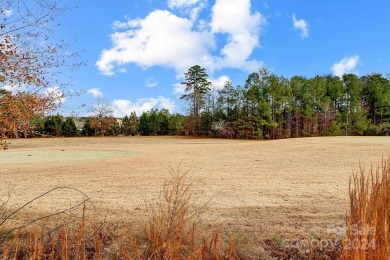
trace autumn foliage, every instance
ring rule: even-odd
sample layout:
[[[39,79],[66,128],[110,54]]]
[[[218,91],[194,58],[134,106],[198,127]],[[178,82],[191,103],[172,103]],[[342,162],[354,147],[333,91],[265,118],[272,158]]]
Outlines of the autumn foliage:
[[[31,93],[21,92],[14,94],[8,92],[0,96],[0,133],[2,138],[15,137],[20,135],[27,136],[28,132],[34,130],[34,126],[30,124],[30,120],[33,116],[38,114],[42,114],[53,106],[50,101],[50,98],[46,97],[42,97],[35,93]]]
[[[55,21],[57,16],[65,10],[57,1],[22,1],[0,0],[0,138],[26,136],[33,128],[30,123],[31,118],[36,115],[40,115],[60,105],[63,97],[63,90],[66,84],[59,82],[59,76],[66,67],[74,67],[67,64],[68,59],[78,55],[66,50],[68,45],[54,37],[57,25]]]

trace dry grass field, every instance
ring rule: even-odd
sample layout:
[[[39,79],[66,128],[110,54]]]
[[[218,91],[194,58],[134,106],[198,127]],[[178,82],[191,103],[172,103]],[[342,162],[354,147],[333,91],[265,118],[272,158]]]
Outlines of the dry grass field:
[[[359,169],[359,163],[367,167],[378,162],[382,156],[388,156],[390,152],[390,137],[339,137],[292,139],[269,141],[256,141],[213,139],[170,137],[108,137],[106,138],[73,138],[25,139],[13,140],[9,150],[0,152],[0,192],[4,195],[10,192],[11,196],[8,206],[13,209],[46,191],[59,186],[67,186],[77,188],[90,196],[99,217],[122,223],[136,223],[146,215],[147,204],[157,201],[164,180],[170,173],[170,167],[188,172],[188,177],[194,181],[194,192],[199,204],[209,202],[205,217],[211,227],[219,227],[228,232],[236,232],[255,233],[257,237],[267,238],[278,234],[289,237],[312,234],[323,234],[330,228],[345,226],[345,215],[349,207],[348,192],[348,184],[351,173]],[[68,208],[84,198],[77,192],[60,190],[33,203],[19,212],[18,218],[29,218]]]

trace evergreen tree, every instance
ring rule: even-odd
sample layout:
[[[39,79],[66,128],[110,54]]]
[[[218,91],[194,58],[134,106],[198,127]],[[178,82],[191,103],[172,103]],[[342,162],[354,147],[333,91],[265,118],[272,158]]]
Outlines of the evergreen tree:
[[[62,134],[63,117],[58,114],[56,115],[48,116],[45,121],[44,126],[44,132],[47,134],[57,136],[61,136]]]
[[[128,133],[133,136],[138,135],[139,131],[139,125],[140,123],[138,118],[134,110],[130,115],[129,122],[129,128],[130,132]]]
[[[380,74],[373,74],[363,78],[363,82],[365,83],[363,93],[364,99],[367,106],[368,115],[373,125],[377,125],[382,123],[388,121],[390,116],[390,85],[389,80],[385,78]]]
[[[82,134],[86,136],[92,136],[96,135],[96,131],[91,126],[91,118],[85,118],[85,122],[83,127]]]
[[[29,123],[31,130],[35,133],[31,133],[35,136],[37,133],[38,135],[44,132],[44,127],[45,119],[40,116],[36,115],[30,119],[30,123]]]
[[[146,136],[150,135],[151,132],[150,127],[150,122],[149,124],[150,119],[149,117],[149,113],[145,112],[143,112],[140,118],[139,123],[139,128],[140,134]]]
[[[189,109],[188,109],[194,120],[193,127],[193,131],[194,135],[197,135],[199,130],[200,113],[205,104],[205,96],[210,90],[211,82],[208,81],[207,76],[206,69],[199,66],[200,65],[195,65],[188,70],[185,74],[185,82],[181,83],[186,86],[185,90],[185,94],[182,95],[181,98],[187,101],[189,105]]]
[[[159,113],[159,129],[158,134],[161,135],[168,135],[169,133],[169,119],[171,115],[170,114],[168,110],[164,109],[161,109]]]
[[[363,81],[359,79],[357,75],[353,74],[343,74],[343,82],[345,86],[346,90],[346,102],[345,125],[345,135],[363,135],[366,130],[368,129],[369,123],[366,112],[362,104],[361,100],[362,95]]]
[[[77,130],[77,128],[74,120],[73,117],[67,117],[65,121],[63,122],[62,127],[62,136],[71,137],[72,137],[76,136]]]
[[[183,115],[177,114],[173,114],[173,115],[169,117],[168,127],[169,129],[169,134],[172,135],[182,135],[184,131],[184,124],[185,118]]]
[[[131,135],[131,126],[129,118],[126,114],[122,121],[121,132],[122,134],[126,136]]]

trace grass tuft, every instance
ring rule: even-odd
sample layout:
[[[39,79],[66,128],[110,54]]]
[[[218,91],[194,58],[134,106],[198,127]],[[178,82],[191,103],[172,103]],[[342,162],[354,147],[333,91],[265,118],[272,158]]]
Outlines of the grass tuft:
[[[390,199],[390,157],[384,160],[375,168],[371,167],[368,173],[361,167],[359,172],[353,174],[350,180],[349,188],[350,206],[350,214],[347,220],[346,237],[343,247],[342,259],[389,259],[390,253],[390,209],[389,205]]]
[[[0,150],[8,150],[9,146],[11,143],[12,142],[5,140],[7,139],[0,138]]]

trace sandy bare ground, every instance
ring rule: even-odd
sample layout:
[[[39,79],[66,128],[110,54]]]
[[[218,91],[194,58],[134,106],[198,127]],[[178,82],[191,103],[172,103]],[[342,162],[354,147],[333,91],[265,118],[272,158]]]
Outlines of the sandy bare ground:
[[[339,137],[294,139],[270,141],[255,141],[166,137],[112,137],[110,138],[78,138],[13,140],[9,151],[0,151],[0,192],[5,195],[11,190],[11,198],[8,204],[11,209],[26,202],[45,191],[57,186],[69,186],[81,190],[90,196],[100,216],[116,221],[133,223],[146,214],[145,202],[156,202],[164,180],[168,177],[170,167],[176,168],[180,165],[181,171],[189,171],[189,178],[195,180],[194,191],[200,202],[211,201],[206,218],[211,226],[217,226],[229,231],[253,232],[262,237],[269,237],[276,234],[287,236],[327,232],[327,228],[342,227],[348,208],[348,183],[351,172],[359,168],[359,162],[367,167],[381,160],[382,156],[390,156],[390,137]],[[35,202],[21,212],[19,217],[30,217],[35,214],[45,214],[71,206],[82,199],[79,193],[68,191],[59,191]]]

